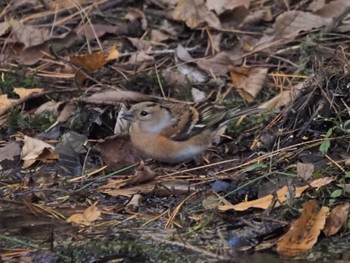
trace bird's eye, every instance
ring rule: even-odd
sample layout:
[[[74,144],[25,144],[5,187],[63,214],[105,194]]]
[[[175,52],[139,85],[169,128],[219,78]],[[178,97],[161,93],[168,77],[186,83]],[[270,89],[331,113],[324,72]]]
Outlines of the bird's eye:
[[[146,111],[141,111],[140,114],[142,116],[147,116],[149,113]]]

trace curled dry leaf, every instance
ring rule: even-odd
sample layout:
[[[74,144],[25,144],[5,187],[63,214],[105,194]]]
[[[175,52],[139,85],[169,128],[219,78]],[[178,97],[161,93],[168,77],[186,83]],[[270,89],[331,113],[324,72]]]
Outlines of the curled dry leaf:
[[[74,214],[71,216],[65,221],[70,222],[80,225],[85,226],[90,226],[92,222],[96,221],[100,216],[101,215],[101,211],[99,209],[96,205],[97,204],[93,204],[93,205],[83,211],[83,213],[78,213]]]
[[[348,219],[350,208],[350,203],[346,203],[337,206],[333,208],[331,212],[326,221],[326,224],[324,229],[323,230],[326,236],[331,236],[337,233],[346,223]]]
[[[53,152],[54,148],[53,146],[45,142],[28,136],[24,136],[24,140],[23,141],[24,143],[21,154],[21,157],[24,162],[22,166],[23,168],[27,168],[31,165],[36,161],[39,160],[44,161],[47,159],[58,159],[58,155]]]
[[[193,29],[202,26],[206,24],[210,27],[215,28],[220,28],[221,26],[220,21],[213,12],[209,11],[206,5],[204,0],[179,0],[175,9],[172,15],[175,20],[184,21],[188,27]]]
[[[234,87],[244,100],[248,102],[253,102],[256,97],[259,93],[265,81],[268,68],[264,68],[234,67],[230,67],[230,73],[232,82]]]
[[[295,256],[311,249],[316,242],[319,235],[321,231],[324,227],[329,210],[329,207],[322,207],[318,212],[316,200],[311,200],[303,204],[303,210],[301,216],[291,225],[290,230],[277,241],[277,251],[281,254],[287,256]]]
[[[114,45],[109,51],[110,52],[106,55],[105,56],[103,52],[97,52],[97,53],[74,56],[70,56],[70,61],[76,66],[85,70],[88,72],[92,73],[96,71],[102,67],[109,62],[115,59],[119,56],[119,52]],[[76,80],[77,84],[81,86],[83,82],[86,78],[85,74],[82,73],[78,71],[76,74]]]

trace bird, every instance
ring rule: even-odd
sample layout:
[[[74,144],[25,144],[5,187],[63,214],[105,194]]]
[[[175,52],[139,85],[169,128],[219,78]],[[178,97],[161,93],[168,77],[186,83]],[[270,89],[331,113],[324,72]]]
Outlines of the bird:
[[[216,131],[230,121],[245,115],[257,114],[263,110],[255,107],[229,109],[219,106],[207,101],[200,102],[192,105],[187,103],[181,103],[166,101],[147,101],[134,104],[130,109],[122,114],[122,118],[130,122],[130,128],[129,132],[131,141],[134,147],[140,151],[146,156],[161,162],[172,164],[179,163],[195,158],[203,153],[206,149],[210,147],[212,139]]]

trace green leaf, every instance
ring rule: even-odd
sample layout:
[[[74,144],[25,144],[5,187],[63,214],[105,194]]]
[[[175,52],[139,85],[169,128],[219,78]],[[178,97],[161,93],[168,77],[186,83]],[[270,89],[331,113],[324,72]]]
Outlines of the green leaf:
[[[349,178],[350,176],[350,171],[349,171],[345,173],[345,178]]]
[[[331,197],[334,198],[340,197],[343,193],[343,190],[342,189],[338,189],[336,190],[331,193]]]
[[[330,141],[327,139],[323,141],[319,148],[319,151],[324,154],[326,154],[328,151],[330,147]]]

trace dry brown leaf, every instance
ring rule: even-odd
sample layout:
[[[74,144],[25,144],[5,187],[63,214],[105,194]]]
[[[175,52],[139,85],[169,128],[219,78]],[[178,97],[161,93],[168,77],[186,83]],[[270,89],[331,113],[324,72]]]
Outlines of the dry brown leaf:
[[[25,49],[24,50],[24,45],[16,43],[12,45],[11,50],[10,58],[17,61],[19,63],[25,65],[33,65],[39,61],[39,60],[45,56],[45,53],[49,53],[49,49],[50,43],[49,41],[45,42],[45,43]]]
[[[348,219],[350,208],[350,203],[344,203],[333,208],[331,212],[326,221],[326,224],[324,229],[323,230],[326,236],[331,236],[337,233],[346,223]]]
[[[321,231],[324,227],[329,210],[329,207],[322,207],[319,212],[317,209],[317,204],[316,200],[311,200],[303,204],[303,210],[300,218],[295,221],[291,226],[290,230],[277,241],[277,251],[281,254],[287,256],[295,256],[311,249],[316,242],[319,235]]]
[[[175,20],[184,21],[187,26],[193,29],[202,26],[206,24],[210,27],[215,28],[220,28],[221,25],[219,20],[213,12],[209,11],[205,4],[205,0],[179,0],[175,9],[172,15]]]
[[[307,10],[309,10],[313,12],[315,12],[320,9],[324,7],[326,3],[326,1],[324,0],[313,0],[309,5],[307,8]]]
[[[153,190],[158,183],[155,179],[157,175],[150,167],[145,165],[144,165],[143,161],[137,168],[134,175],[126,179],[116,180],[110,180],[106,185],[102,186],[99,190],[104,193],[114,196],[131,196],[138,193],[148,193]]]
[[[166,34],[161,31],[156,29],[152,29],[151,32],[151,41],[157,43],[159,43],[167,40],[171,37],[170,36]]]
[[[0,111],[1,111],[9,106],[14,102],[18,100],[13,99],[10,99],[6,96],[8,95],[0,95]]]
[[[232,65],[232,61],[229,55],[225,52],[221,52],[210,58],[208,58],[200,59],[197,63],[197,65],[209,75],[220,76],[224,76],[229,71],[229,67]]]
[[[234,67],[230,67],[230,73],[232,82],[234,87],[244,100],[248,102],[253,102],[256,97],[259,93],[265,81],[268,68],[264,68]]]
[[[95,72],[109,62],[115,59],[119,56],[119,52],[117,50],[115,46],[113,46],[109,51],[108,55],[106,56],[101,52],[96,52],[98,53],[80,55],[76,56],[72,56],[70,57],[70,61],[76,66],[81,68],[91,73]],[[78,71],[76,74],[76,82],[78,86],[82,86],[83,81],[86,79],[86,75]]]
[[[36,46],[42,44],[48,40],[50,39],[50,34],[48,29],[44,28],[38,28],[31,26],[24,25],[24,24],[12,18],[8,21],[8,22],[12,29],[13,36],[15,37],[16,41],[23,44],[25,48],[25,49],[31,47]]]
[[[0,162],[2,162],[4,160],[14,160],[14,157],[19,156],[21,152],[20,146],[19,146],[18,142],[9,142],[8,144],[7,142],[5,146],[0,148]]]
[[[332,1],[325,5],[320,9],[315,12],[315,14],[325,18],[337,18],[347,11],[347,10],[350,6],[350,1],[346,0],[334,0],[336,1]]]
[[[21,154],[21,158],[24,162],[22,166],[23,168],[27,168],[31,165],[37,160],[39,160],[39,157],[43,154],[49,157],[49,158],[52,156],[48,156],[46,151],[44,153],[45,149],[47,150],[54,150],[53,146],[45,142],[28,136],[24,136],[24,140],[23,141],[24,143]],[[49,152],[53,153],[52,151]]]
[[[131,55],[128,61],[128,63],[134,65],[138,65],[144,62],[149,63],[154,61],[154,58],[143,51],[140,51]]]
[[[90,226],[92,222],[96,221],[100,216],[101,215],[101,211],[99,209],[96,205],[97,204],[93,204],[93,205],[83,211],[83,213],[78,213],[74,214],[71,216],[65,221],[70,222],[80,225],[85,226]]]
[[[185,75],[181,74],[178,70],[170,68],[168,68],[163,70],[162,70],[161,74],[163,78],[167,85],[172,86],[179,86],[183,85],[184,86],[188,84],[188,81]]]
[[[250,5],[250,0],[207,0],[206,3],[208,10],[213,10],[219,15],[226,11],[230,10],[234,10],[236,8],[240,6],[243,6],[248,9]]]
[[[127,38],[135,48],[139,51],[145,51],[146,53],[150,51],[152,48],[150,42],[142,39],[129,37]]]
[[[301,178],[305,180],[306,180],[310,179],[313,173],[314,169],[314,165],[311,163],[304,163],[298,162],[297,165],[297,175]]]
[[[39,115],[46,112],[53,113],[51,114],[57,115],[57,109],[61,103],[60,103],[53,101],[50,100],[45,103],[41,105],[35,110],[34,115]]]
[[[276,203],[275,207],[277,207],[287,200],[287,195],[289,195],[289,191],[287,186],[285,186],[278,190],[275,195],[270,194],[255,200],[244,202],[234,205],[226,203],[218,207],[220,211],[226,211],[232,209],[238,211],[242,211],[246,210],[250,208],[258,208],[265,209],[269,208],[272,202],[277,198],[278,202]],[[310,183],[310,186],[316,188],[326,185],[335,180],[335,177],[324,177],[326,178],[317,179]],[[309,184],[304,186],[298,187],[295,188],[295,194],[294,198],[299,198],[304,191],[309,188]]]
[[[33,94],[42,92],[44,90],[41,88],[33,88],[29,89],[25,88],[14,88],[14,92],[19,95],[20,98],[23,98],[29,96]]]
[[[8,22],[9,21],[3,21],[5,22],[1,22],[0,25],[0,36],[2,36],[9,30],[10,26]]]
[[[293,10],[294,11],[288,11],[278,16],[274,24],[272,33],[270,29],[265,32],[265,34],[257,43],[253,48],[253,51],[262,49],[286,42],[295,38],[302,31],[307,31],[327,25],[332,21],[332,19],[323,17],[306,12]]]
[[[73,64],[86,70],[89,72],[94,72],[99,69],[107,63],[117,58],[119,54],[114,45],[109,51],[108,55],[106,56],[101,52],[99,52],[91,54],[87,54],[75,56],[70,56],[70,60]]]
[[[65,104],[57,119],[58,122],[63,123],[67,121],[71,116],[75,110],[76,108],[76,104],[73,102],[69,102]]]
[[[258,10],[247,15],[240,24],[240,27],[242,27],[246,25],[252,25],[257,24],[262,21],[271,21],[273,18],[270,7],[269,9],[259,10]]]

